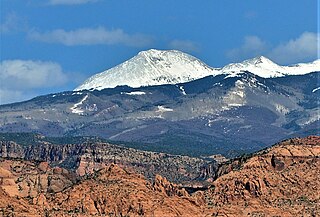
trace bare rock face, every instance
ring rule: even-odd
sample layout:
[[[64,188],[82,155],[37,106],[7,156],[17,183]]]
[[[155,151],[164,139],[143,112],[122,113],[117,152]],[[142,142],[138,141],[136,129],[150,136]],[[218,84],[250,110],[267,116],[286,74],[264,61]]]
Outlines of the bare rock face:
[[[105,165],[97,171],[75,179],[75,174],[63,168],[50,166],[45,162],[35,162],[16,160],[0,159],[0,216],[155,216],[320,216],[320,137],[308,137],[303,139],[294,139],[288,140],[254,154],[249,157],[240,158],[227,162],[219,168],[222,175],[212,182],[210,188],[200,190],[190,194],[178,184],[173,184],[164,177],[156,175],[154,182],[148,181],[145,177],[122,165],[110,164]]]
[[[266,150],[261,151],[250,158],[246,159],[244,163],[241,163],[239,168],[228,173],[220,177],[213,182],[214,187],[205,193],[208,205],[213,209],[216,214],[220,214],[223,207],[225,213],[238,213],[238,215],[265,216],[273,215],[288,216],[320,216],[320,210],[320,137],[309,137],[304,139],[292,139],[276,145]]]
[[[111,165],[101,170],[88,179],[84,180],[68,189],[57,194],[50,198],[50,204],[52,204],[52,213],[75,214],[82,216],[94,215],[121,216],[179,216],[186,212],[190,216],[199,216],[201,212],[200,206],[194,204],[192,198],[186,194],[184,196],[180,195],[179,191],[174,189],[172,184],[157,176],[156,188],[149,182],[145,180],[143,176],[129,172],[112,163]],[[161,180],[161,184],[157,181]]]
[[[188,197],[189,195],[185,189],[183,188],[178,187],[177,185],[170,182],[164,177],[159,176],[161,175],[156,175],[155,180],[153,186],[154,190],[167,194],[169,196],[177,195],[178,196],[184,196]]]
[[[24,152],[23,147],[12,141],[0,141],[0,156],[4,158],[20,158],[24,156]]]
[[[98,170],[104,168],[105,164],[116,163],[126,168],[130,167],[135,169],[135,171],[145,175],[148,179],[153,179],[157,173],[171,181],[180,182],[184,181],[187,182],[192,180],[199,176],[199,169],[206,161],[202,159],[185,156],[175,155],[138,150],[100,142],[76,144],[53,144],[46,142],[38,144],[22,145],[12,142],[0,141],[0,157],[7,158],[18,158],[26,160],[34,160],[47,162],[51,165],[55,165],[73,170],[80,176],[91,174]]]
[[[272,154],[271,160],[271,164],[275,169],[279,171],[283,170],[285,166],[284,162],[283,162],[279,159],[273,155]]]
[[[48,206],[46,196],[47,194],[59,192],[75,183],[76,177],[73,173],[61,168],[50,168],[47,162],[33,163],[28,161],[0,159],[0,217],[2,213],[6,217],[10,213],[14,213],[18,210],[21,215],[31,216],[39,214],[38,208]],[[6,196],[9,200],[5,200]]]
[[[124,169],[115,164],[111,164],[96,172],[83,178],[79,181],[72,180],[68,171],[62,168],[49,168],[46,163],[34,163],[26,161],[1,160],[0,165],[0,216],[67,216],[137,216],[201,216],[203,208],[200,203],[198,203],[183,189],[169,182],[164,178],[158,175],[154,184],[146,180],[143,176]]]

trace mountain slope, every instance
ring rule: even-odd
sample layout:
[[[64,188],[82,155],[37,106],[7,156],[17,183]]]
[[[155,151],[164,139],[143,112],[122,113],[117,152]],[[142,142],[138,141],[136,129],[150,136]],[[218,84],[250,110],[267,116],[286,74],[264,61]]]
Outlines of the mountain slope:
[[[162,51],[151,50],[144,52],[108,72],[97,75],[98,78],[87,83],[89,88],[96,88],[100,90],[86,90],[72,91],[41,96],[25,102],[0,106],[0,132],[34,132],[49,136],[95,136],[123,143],[127,146],[146,150],[193,156],[220,154],[231,157],[248,152],[252,152],[282,139],[299,136],[318,135],[320,122],[319,113],[320,76],[319,60],[308,64],[300,64],[293,66],[279,66],[264,57],[260,57],[227,66],[221,69],[212,69],[189,55],[176,51]],[[114,85],[119,85],[118,81],[131,83],[138,86],[143,85],[148,85],[154,82],[158,85],[133,88],[128,86],[120,86],[102,89],[110,77]],[[195,79],[212,73],[217,75]],[[308,70],[319,70],[319,71],[305,74]],[[185,73],[193,76],[189,77],[180,77]],[[152,80],[163,76],[163,80]],[[163,82],[176,83],[159,85]],[[178,83],[181,79],[189,82]]]
[[[125,86],[95,91],[64,92],[38,97],[26,102],[0,106],[0,132],[36,132],[49,136],[96,136],[115,141],[121,141],[127,146],[146,150],[193,156],[221,154],[231,157],[242,153],[254,151],[285,138],[315,134],[319,134],[319,97],[320,91],[313,91],[319,87],[318,81],[320,73],[316,72],[303,75],[288,76],[273,78],[262,78],[248,72],[244,72],[235,78],[227,75],[210,76],[185,83],[173,85],[166,85],[132,88]]]
[[[318,60],[311,63],[298,64],[291,66],[280,66],[263,56],[258,57],[238,63],[233,63],[221,68],[214,68],[210,67],[198,59],[188,54],[174,50],[159,50],[151,49],[151,50],[139,52],[136,56],[121,64],[101,73],[95,75],[91,77],[74,90],[94,89],[101,90],[105,88],[113,88],[117,86],[126,85],[132,87],[136,87],[156,85],[184,83],[211,75],[215,76],[223,74],[233,77],[237,76],[243,72],[248,71],[263,78],[278,77],[289,75],[299,75],[317,71],[320,71],[320,61]]]

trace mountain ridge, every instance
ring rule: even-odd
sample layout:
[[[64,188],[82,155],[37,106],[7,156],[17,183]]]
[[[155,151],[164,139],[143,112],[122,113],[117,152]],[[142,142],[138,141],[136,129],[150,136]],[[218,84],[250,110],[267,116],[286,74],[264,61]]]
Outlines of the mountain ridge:
[[[303,63],[287,66],[280,66],[264,56],[260,56],[237,63],[231,63],[223,67],[219,68],[210,67],[199,59],[186,53],[176,50],[161,50],[151,49],[149,50],[140,52],[135,56],[128,60],[112,68],[89,77],[86,81],[74,90],[77,91],[87,89],[92,89],[101,90],[105,88],[113,88],[117,86],[126,85],[132,87],[150,86],[168,84],[175,84],[188,82],[208,76],[215,76],[224,74],[234,78],[245,71],[248,71],[263,78],[280,77],[290,75],[300,75],[316,71],[320,71],[320,61],[318,60],[308,63]]]

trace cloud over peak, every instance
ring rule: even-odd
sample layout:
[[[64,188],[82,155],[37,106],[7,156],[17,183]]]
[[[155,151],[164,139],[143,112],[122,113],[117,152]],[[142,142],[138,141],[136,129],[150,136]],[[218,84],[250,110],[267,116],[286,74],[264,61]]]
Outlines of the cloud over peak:
[[[246,59],[251,58],[255,56],[262,55],[266,56],[270,58],[276,62],[282,64],[291,64],[300,62],[311,61],[317,58],[317,53],[320,40],[320,37],[318,33],[308,32],[304,32],[298,37],[276,45],[270,46],[267,42],[256,36],[246,36],[243,43],[240,47],[229,50],[226,52],[226,56],[233,61],[237,61]]]
[[[289,63],[303,61],[308,61],[308,60],[317,58],[317,54],[318,46],[320,39],[319,34],[314,33],[310,32],[305,32],[298,37],[299,38],[292,39],[287,42],[281,44],[276,47],[271,51],[269,55],[273,58],[282,63]]]
[[[235,48],[230,50],[226,52],[227,57],[235,61],[238,61],[242,59],[242,58],[245,59],[256,56],[261,55],[267,50],[267,42],[263,41],[263,40],[256,36],[247,36],[244,38],[244,42],[239,48]]]

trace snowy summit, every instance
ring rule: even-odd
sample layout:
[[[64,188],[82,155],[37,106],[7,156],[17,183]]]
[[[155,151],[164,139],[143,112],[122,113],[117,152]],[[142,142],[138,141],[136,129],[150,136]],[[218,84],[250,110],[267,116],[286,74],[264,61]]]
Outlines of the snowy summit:
[[[198,59],[188,54],[174,50],[167,50],[169,51],[151,49],[146,51],[139,52],[136,56],[115,67],[101,73],[95,75],[86,80],[83,84],[76,88],[75,90],[89,89],[93,88],[99,90],[106,88],[111,88],[122,85],[127,85],[133,87],[167,84],[173,84],[187,82],[217,73],[216,71]]]
[[[320,59],[310,63],[305,63],[288,66],[281,66],[273,62],[269,59],[263,56],[260,56],[255,58],[247,60],[240,63],[233,63],[229,64],[219,70],[224,74],[228,74],[229,77],[235,76],[240,73],[247,71],[264,78],[276,77],[280,77],[290,75],[300,75],[305,74],[316,71],[320,71]]]
[[[136,87],[156,85],[184,83],[211,75],[215,76],[217,75],[224,74],[229,77],[233,77],[245,72],[248,71],[261,77],[267,78],[274,77],[280,77],[290,75],[296,75],[305,74],[316,71],[320,71],[320,59],[310,63],[305,63],[288,66],[282,66],[278,65],[267,58],[262,56],[247,60],[240,63],[232,63],[221,68],[213,68],[196,58],[188,54],[175,50],[160,50],[150,49],[152,50],[142,51],[137,55],[121,64],[103,72],[97,74],[89,78],[81,85],[74,90],[94,89],[101,90],[105,88],[113,88],[117,86],[126,85],[132,87]]]

